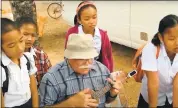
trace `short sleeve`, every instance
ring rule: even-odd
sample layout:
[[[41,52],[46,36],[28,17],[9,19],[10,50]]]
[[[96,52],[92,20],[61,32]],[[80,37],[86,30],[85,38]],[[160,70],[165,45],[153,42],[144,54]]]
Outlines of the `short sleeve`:
[[[36,68],[34,59],[33,55],[28,52],[23,53],[27,56],[30,62],[30,66],[29,75],[33,75],[36,74],[37,70],[37,68]]]
[[[176,71],[171,73],[171,78],[173,78],[177,75],[175,74],[178,74],[178,70]]]
[[[5,71],[3,67],[1,67],[1,72],[0,76],[1,82],[1,87],[3,87],[3,83],[6,79]]]
[[[156,47],[151,43],[148,43],[144,48],[143,47],[141,60],[142,64],[142,70],[151,71],[157,71],[158,70],[157,67],[156,50]]]

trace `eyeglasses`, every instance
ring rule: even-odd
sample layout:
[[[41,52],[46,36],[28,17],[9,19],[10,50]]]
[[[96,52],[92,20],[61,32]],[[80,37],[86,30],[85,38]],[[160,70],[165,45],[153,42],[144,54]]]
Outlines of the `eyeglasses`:
[[[76,59],[77,63],[78,62],[82,65],[87,63],[88,62],[90,64],[92,64],[94,60],[93,58],[91,59]]]

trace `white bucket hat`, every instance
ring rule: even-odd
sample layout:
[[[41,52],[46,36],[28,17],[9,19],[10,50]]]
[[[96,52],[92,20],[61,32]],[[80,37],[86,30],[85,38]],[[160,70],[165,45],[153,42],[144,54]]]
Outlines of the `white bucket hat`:
[[[95,57],[99,55],[98,54],[95,48],[94,49],[94,44],[92,35],[88,34],[70,34],[69,37],[67,44],[67,46],[64,53],[64,56],[69,59],[90,59]]]

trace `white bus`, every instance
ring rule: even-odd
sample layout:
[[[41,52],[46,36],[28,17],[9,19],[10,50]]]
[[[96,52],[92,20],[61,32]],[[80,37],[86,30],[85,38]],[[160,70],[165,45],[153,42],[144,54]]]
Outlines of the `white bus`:
[[[116,43],[130,47],[136,49],[146,42],[151,40],[154,35],[158,30],[159,21],[165,16],[169,14],[173,14],[178,15],[178,1],[94,1],[98,10],[98,27],[103,28],[101,29],[107,30],[108,35],[111,41]],[[76,9],[78,5],[82,0],[80,1],[64,1],[66,0],[62,1],[64,5],[64,12],[62,13],[62,17],[66,20],[67,20],[70,25],[73,26],[73,23],[74,17],[76,13]],[[36,1],[37,5],[42,3],[47,4],[47,6],[51,3],[57,2],[61,1]],[[9,1],[3,1],[3,5],[5,9],[9,9],[10,8]],[[11,12],[6,15],[12,19],[13,16]],[[44,10],[45,13],[46,12],[48,10]]]
[[[154,35],[158,30],[159,21],[165,16],[169,14],[173,14],[178,15],[178,1],[94,1],[98,10],[98,27],[100,27],[105,30],[107,30],[110,40],[113,42],[133,48],[135,49],[146,42],[151,40]],[[63,18],[68,21],[72,26],[73,24],[73,20],[75,13],[76,8],[81,1],[63,1],[64,7]]]

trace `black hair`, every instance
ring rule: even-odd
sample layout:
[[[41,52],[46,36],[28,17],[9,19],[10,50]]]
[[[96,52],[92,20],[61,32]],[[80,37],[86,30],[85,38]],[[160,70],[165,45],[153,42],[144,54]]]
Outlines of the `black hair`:
[[[79,18],[80,20],[81,13],[83,10],[89,7],[92,7],[97,10],[96,6],[91,4],[86,4],[88,5],[85,5],[79,9],[77,14],[74,16],[74,25],[80,25],[78,22],[77,18]],[[87,1],[84,1],[82,2],[78,5],[78,7],[85,2]]]
[[[152,42],[155,46],[159,46],[161,43],[158,37],[159,32],[160,33],[162,37],[166,29],[167,30],[169,28],[175,27],[178,23],[178,16],[171,14],[166,16],[159,22],[159,24],[158,33],[155,34],[152,40]]]
[[[1,37],[2,39],[2,35],[9,32],[13,30],[18,30],[17,26],[16,26],[15,22],[7,18],[1,18]]]
[[[16,23],[19,29],[23,24],[32,24],[36,27],[34,28],[37,28],[37,26],[35,22],[31,17],[24,16],[17,18]]]

